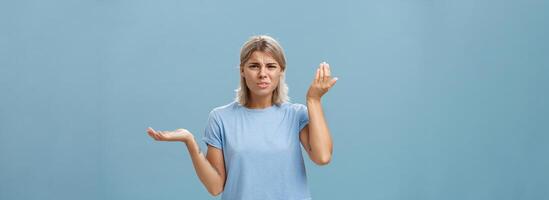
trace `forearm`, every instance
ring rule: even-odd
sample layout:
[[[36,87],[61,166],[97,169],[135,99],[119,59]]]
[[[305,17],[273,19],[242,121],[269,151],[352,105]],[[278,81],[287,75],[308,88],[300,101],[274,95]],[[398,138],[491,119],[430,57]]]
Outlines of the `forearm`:
[[[201,181],[208,191],[210,193],[213,195],[217,195],[223,191],[224,184],[225,180],[216,170],[210,163],[202,153],[201,153],[198,145],[194,139],[191,139],[187,144],[187,148],[189,152],[194,167],[197,175]]]
[[[311,149],[311,156],[320,163],[326,164],[330,161],[333,149],[332,139],[330,133],[323,111],[320,99],[307,98],[307,103],[309,118],[309,142]]]

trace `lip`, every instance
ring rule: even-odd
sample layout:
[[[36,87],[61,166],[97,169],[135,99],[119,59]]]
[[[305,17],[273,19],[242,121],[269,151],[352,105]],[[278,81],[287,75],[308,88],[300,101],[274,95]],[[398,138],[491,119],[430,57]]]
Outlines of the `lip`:
[[[257,83],[257,86],[262,89],[265,89],[269,87],[270,83],[262,82],[261,83]]]

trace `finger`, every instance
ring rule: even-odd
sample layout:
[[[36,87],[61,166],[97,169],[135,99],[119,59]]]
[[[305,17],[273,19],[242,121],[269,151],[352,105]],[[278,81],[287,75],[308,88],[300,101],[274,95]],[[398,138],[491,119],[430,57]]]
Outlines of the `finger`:
[[[320,71],[320,79],[318,80],[323,81],[324,81],[324,66],[322,62],[319,67]]]
[[[150,131],[147,132],[150,137],[154,139],[155,139],[155,138],[154,134]]]
[[[162,134],[158,134],[159,141],[160,140],[165,140],[166,136],[165,137],[165,132],[160,133]]]
[[[152,132],[148,132],[149,136],[153,138],[154,139],[156,139],[156,134]]]
[[[149,129],[151,132],[156,134],[156,132],[153,128],[149,127]]]
[[[159,134],[157,135],[160,140],[165,140],[166,138],[167,131],[159,131]]]
[[[323,62],[323,73],[324,75],[322,79],[324,80],[322,81],[327,81],[329,80],[327,76],[327,63],[325,62]]]
[[[156,139],[155,132],[152,128],[149,127],[147,131],[148,135],[153,138]]]
[[[317,68],[315,78],[315,80],[313,81],[318,82],[320,79],[320,68]]]
[[[328,80],[330,78],[331,74],[330,67],[328,63],[325,63],[326,72],[324,73],[326,73],[326,77],[328,77]]]
[[[161,138],[159,134],[155,134],[155,138],[158,142],[159,140],[160,142]]]
[[[156,140],[158,140],[158,137],[156,133],[152,133],[151,131],[150,136]]]

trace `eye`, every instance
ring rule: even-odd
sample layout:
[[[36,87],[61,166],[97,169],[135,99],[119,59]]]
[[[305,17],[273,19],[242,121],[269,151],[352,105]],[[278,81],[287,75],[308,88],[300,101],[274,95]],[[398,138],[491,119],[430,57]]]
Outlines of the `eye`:
[[[268,68],[271,69],[275,69],[279,66],[275,65],[269,65]]]
[[[249,65],[248,68],[253,69],[257,69],[258,67],[258,65]]]

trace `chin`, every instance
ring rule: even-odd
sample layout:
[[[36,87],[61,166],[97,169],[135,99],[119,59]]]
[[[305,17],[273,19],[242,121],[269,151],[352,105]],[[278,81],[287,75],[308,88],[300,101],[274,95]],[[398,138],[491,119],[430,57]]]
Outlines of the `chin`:
[[[272,89],[259,89],[255,91],[252,92],[257,96],[268,96],[272,94],[274,90]]]
[[[271,95],[273,93],[271,92],[266,92],[260,91],[262,92],[256,92],[254,93],[255,95],[260,97],[267,96]]]

